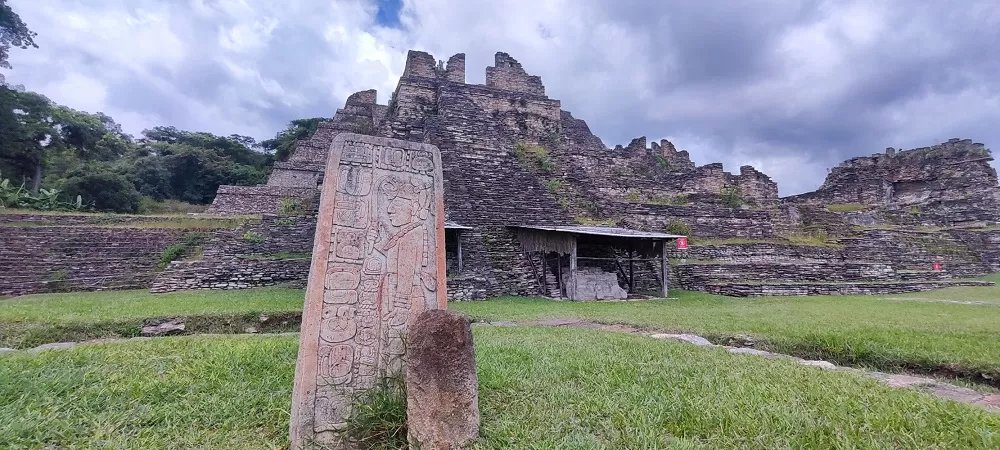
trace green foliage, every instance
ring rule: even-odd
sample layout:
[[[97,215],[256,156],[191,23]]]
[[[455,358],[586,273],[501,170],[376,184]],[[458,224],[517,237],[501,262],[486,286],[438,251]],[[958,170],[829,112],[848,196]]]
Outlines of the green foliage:
[[[858,203],[835,203],[827,205],[826,209],[831,212],[838,213],[844,213],[857,212],[866,209],[865,205]]]
[[[78,196],[88,200],[90,206],[99,211],[112,211],[126,213],[134,213],[139,212],[141,201],[141,196],[132,183],[125,177],[119,174],[107,171],[96,170],[89,173],[79,173],[68,178],[64,184],[66,192],[73,197]]]
[[[909,213],[913,216],[920,216],[922,212],[920,207],[915,205],[909,208]]]
[[[676,219],[672,219],[665,228],[665,232],[670,234],[674,234],[688,236],[692,236],[692,230],[691,226],[682,221]]]
[[[157,201],[173,200],[193,204],[211,203],[219,184],[250,185],[264,183],[273,158],[264,153],[252,138],[238,135],[218,136],[210,133],[185,131],[170,127],[157,127],[144,131],[141,139],[134,140],[110,117],[102,113],[91,114],[59,105],[36,93],[16,90],[0,86],[0,171],[36,194],[40,188],[67,190],[71,179],[82,197],[82,202],[103,211],[138,212],[133,191]],[[83,191],[80,184],[97,183],[91,176],[96,174],[105,183],[115,183],[115,195],[91,196],[96,190]],[[134,188],[125,190],[120,184],[116,176],[124,177]]]
[[[533,144],[528,144],[524,142],[517,142],[514,147],[514,152],[519,161],[525,164],[536,167],[545,173],[550,173],[554,171],[555,167],[555,163],[549,154],[548,150],[544,146]]]
[[[720,193],[720,198],[723,204],[731,208],[738,208],[746,204],[741,188],[738,186],[724,186]]]
[[[161,269],[165,268],[172,262],[191,255],[196,252],[208,237],[207,233],[199,232],[192,232],[184,235],[181,241],[172,244],[165,249],[161,254],[158,266]]]
[[[374,388],[365,393],[359,394],[355,399],[347,422],[346,433],[352,441],[355,441],[360,449],[371,450],[395,450],[407,448],[406,401],[406,389],[402,376],[384,377]]]
[[[286,197],[281,199],[279,209],[279,215],[289,216],[300,215],[304,213],[306,208],[301,200]]]
[[[33,39],[37,34],[29,29],[26,25],[10,6],[6,4],[6,0],[0,0],[0,68],[10,69],[11,67],[8,61],[9,51],[11,47],[26,49],[30,47],[38,48]],[[5,80],[0,74],[0,85]]]
[[[561,191],[564,185],[562,179],[553,178],[555,179],[550,179],[546,181],[546,187],[552,194],[558,193]]]
[[[242,238],[245,242],[258,244],[264,242],[265,240],[264,236],[260,233],[252,230],[247,230],[242,236]]]
[[[11,208],[50,211],[58,211],[83,210],[82,197],[76,196],[74,201],[62,201],[61,191],[54,189],[40,189],[37,194],[33,194],[23,185],[15,186],[7,179],[0,178],[0,209]]]
[[[206,206],[193,204],[177,200],[169,199],[158,201],[150,197],[143,196],[140,202],[140,212],[144,214],[182,214],[201,213],[205,211]]]
[[[663,170],[669,171],[671,168],[671,164],[669,160],[665,156],[661,154],[657,154],[655,157],[657,167]]]
[[[629,190],[626,195],[626,199],[628,202],[635,203],[639,203],[641,200],[641,196],[637,191]]]
[[[326,119],[315,117],[317,118],[300,119],[291,121],[285,130],[280,131],[274,138],[261,142],[261,146],[268,151],[274,152],[275,159],[279,161],[286,161],[291,154],[295,144],[298,140],[305,139],[311,136]]]

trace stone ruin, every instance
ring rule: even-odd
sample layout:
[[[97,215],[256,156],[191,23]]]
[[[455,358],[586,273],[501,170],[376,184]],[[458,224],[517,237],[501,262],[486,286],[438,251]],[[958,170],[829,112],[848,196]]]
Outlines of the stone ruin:
[[[287,202],[315,205],[329,143],[338,133],[351,132],[433,144],[440,149],[443,161],[446,217],[452,226],[447,236],[449,298],[460,300],[508,294],[553,294],[538,271],[558,269],[526,256],[510,226],[524,225],[602,224],[641,230],[682,232],[694,236],[691,249],[671,251],[673,283],[682,287],[732,295],[879,293],[927,289],[961,283],[953,278],[978,275],[1000,269],[1000,231],[994,230],[1000,216],[997,176],[988,163],[992,155],[982,144],[957,139],[933,147],[854,158],[833,169],[820,190],[779,199],[776,182],[751,166],[743,166],[736,175],[724,171],[721,164],[694,165],[689,154],[668,141],[650,142],[643,136],[609,149],[582,120],[563,110],[559,101],[548,97],[541,79],[530,74],[507,53],[497,53],[483,85],[465,83],[465,55],[455,54],[444,64],[425,52],[410,51],[402,77],[387,105],[378,105],[375,91],[363,91],[350,96],[345,105],[309,139],[299,142],[288,161],[277,163],[267,185],[251,187],[221,187],[210,211],[221,214],[274,214]],[[170,269],[154,285],[166,291],[174,286],[215,287],[226,268],[214,263],[206,286],[197,270],[174,274]],[[600,279],[614,268],[582,267],[580,274]],[[654,267],[642,267],[651,287],[659,282]],[[932,262],[940,260],[945,270],[932,271]]]
[[[375,90],[357,92],[309,138],[299,142],[287,161],[276,163],[265,186],[222,186],[208,212],[223,215],[263,215],[237,228],[212,232],[201,259],[173,262],[151,282],[155,292],[194,288],[227,289],[306,280],[325,161],[333,138],[345,132],[431,144],[440,149],[444,176],[448,296],[456,300],[506,295],[560,294],[547,287],[540,272],[560,269],[525,255],[512,225],[603,225],[692,235],[691,248],[671,251],[671,285],[732,295],[901,292],[958,284],[957,279],[1000,270],[1000,204],[996,172],[988,165],[992,155],[982,144],[956,139],[935,146],[905,151],[892,149],[870,156],[850,159],[834,169],[816,192],[779,198],[775,182],[749,165],[729,174],[720,164],[695,165],[687,152],[664,140],[649,143],[644,136],[610,148],[585,124],[546,95],[541,78],[529,74],[512,56],[498,52],[483,84],[465,83],[465,56],[457,53],[445,63],[424,52],[410,51],[403,74],[386,105],[379,105]],[[637,267],[651,287],[660,283],[654,267]],[[13,241],[10,248],[31,247]],[[931,270],[937,260],[944,270]]]

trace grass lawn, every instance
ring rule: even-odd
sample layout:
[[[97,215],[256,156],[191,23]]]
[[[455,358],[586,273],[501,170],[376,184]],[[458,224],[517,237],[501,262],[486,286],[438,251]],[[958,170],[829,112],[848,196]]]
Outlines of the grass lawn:
[[[533,320],[559,318],[587,320],[608,323],[621,323],[672,331],[697,333],[716,341],[724,341],[733,336],[750,335],[758,342],[757,347],[810,358],[828,359],[842,364],[867,366],[885,370],[910,370],[951,374],[996,385],[1000,374],[1000,307],[992,305],[969,305],[921,300],[993,297],[1000,298],[1000,288],[957,288],[925,293],[915,293],[884,297],[864,296],[774,297],[770,298],[740,299],[690,292],[677,292],[677,299],[618,303],[592,302],[555,302],[541,299],[507,298],[484,302],[457,303],[450,306],[480,320]],[[969,290],[976,295],[961,295]]]
[[[1000,367],[1000,306],[949,303],[942,300],[1000,303],[1000,287],[958,287],[935,291],[884,296],[841,296],[785,297],[742,299],[693,292],[671,291],[677,299],[634,302],[559,302],[541,299],[507,298],[487,301],[452,303],[451,307],[482,320],[530,320],[559,318],[630,324],[673,331],[696,332],[717,341],[740,335],[752,336],[761,348],[813,358],[829,359],[842,364],[866,366],[886,370],[904,369],[957,375],[998,386]],[[246,326],[256,325],[260,314],[296,313],[302,308],[302,290],[278,288],[231,291],[195,291],[156,295],[141,291],[33,295],[0,301],[0,346],[23,348],[49,342],[136,335],[144,319],[185,316],[191,332],[242,332]],[[286,327],[272,328],[277,331],[295,330],[294,317]],[[1000,274],[986,278],[1000,282]]]
[[[56,341],[93,339],[103,337],[125,337],[137,335],[143,320],[151,318],[190,317],[200,331],[242,332],[244,324],[256,324],[260,313],[300,312],[303,305],[303,289],[262,288],[249,290],[205,291],[190,291],[151,295],[147,290],[139,290],[28,295],[0,301],[0,347],[23,348]]]
[[[1000,415],[906,390],[895,390],[850,373],[835,372],[642,337],[589,330],[528,327],[505,328],[477,327],[475,334],[479,374],[483,430],[478,449],[537,448],[1000,448]],[[0,355],[0,448],[276,448],[285,444],[297,338],[287,336],[194,336],[76,347],[70,350]]]

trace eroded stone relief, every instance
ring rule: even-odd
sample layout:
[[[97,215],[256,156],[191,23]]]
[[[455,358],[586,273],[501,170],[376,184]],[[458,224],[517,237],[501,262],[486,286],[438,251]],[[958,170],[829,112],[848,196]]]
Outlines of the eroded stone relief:
[[[407,325],[423,310],[444,308],[443,212],[440,157],[435,147],[384,138],[345,134],[335,139],[325,177],[336,181],[335,188],[323,193],[314,259],[309,283],[296,379],[292,431],[294,447],[311,440],[336,444],[338,431],[344,427],[356,397],[377,384],[380,378],[399,374],[402,368]]]

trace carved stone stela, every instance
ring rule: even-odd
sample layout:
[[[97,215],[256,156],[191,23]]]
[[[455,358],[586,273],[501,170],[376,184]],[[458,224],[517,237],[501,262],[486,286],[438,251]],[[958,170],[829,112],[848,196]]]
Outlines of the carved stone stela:
[[[340,435],[356,397],[377,384],[382,377],[401,373],[407,325],[423,310],[446,308],[443,193],[440,153],[433,145],[345,133],[333,140],[326,169],[305,304],[292,403],[291,448],[346,447]]]

